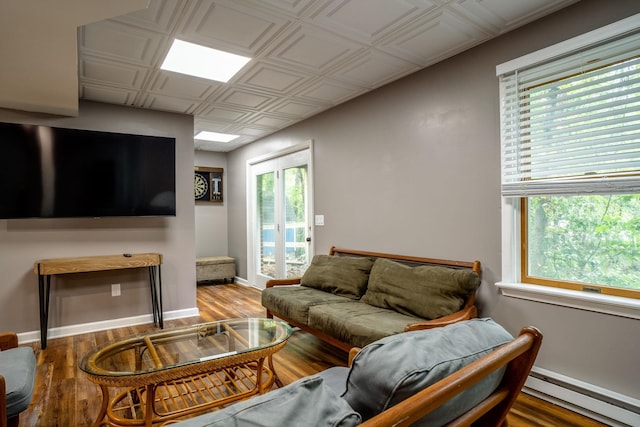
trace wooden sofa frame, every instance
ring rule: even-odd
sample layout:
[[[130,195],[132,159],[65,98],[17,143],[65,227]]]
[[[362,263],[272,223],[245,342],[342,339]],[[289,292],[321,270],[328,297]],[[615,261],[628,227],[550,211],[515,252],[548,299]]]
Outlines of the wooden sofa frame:
[[[7,413],[6,388],[5,378],[0,374],[0,427],[18,427],[19,415],[16,415],[10,419],[7,418],[8,414]],[[6,332],[4,333],[0,333],[0,350],[4,351],[9,349],[18,347],[18,338],[16,334],[12,332]]]
[[[475,272],[481,277],[481,261],[458,261],[383,253],[339,248],[332,246],[329,252],[330,256],[347,256],[381,258],[385,258],[413,266],[428,265],[462,269],[470,269]],[[475,304],[475,292],[465,302],[460,311],[435,319],[405,325],[404,332],[415,330],[428,329],[444,326],[477,317],[477,308]],[[274,315],[292,325],[310,333],[322,340],[345,351],[350,351],[353,346],[300,323],[294,321],[278,313],[273,313],[267,310],[266,317],[272,319]],[[266,284],[266,288],[277,286],[293,285],[300,284],[301,278],[290,278],[286,279],[271,279]]]
[[[494,427],[498,426],[507,427],[507,414],[519,395],[537,356],[542,340],[542,333],[537,329],[530,326],[522,329],[517,338],[423,390],[361,424],[364,427],[408,426],[420,419],[463,391],[469,388],[494,371],[504,366],[506,369],[499,385],[490,395],[468,411],[446,425],[446,427],[479,426]],[[350,353],[350,363],[353,358],[359,349],[353,349]]]

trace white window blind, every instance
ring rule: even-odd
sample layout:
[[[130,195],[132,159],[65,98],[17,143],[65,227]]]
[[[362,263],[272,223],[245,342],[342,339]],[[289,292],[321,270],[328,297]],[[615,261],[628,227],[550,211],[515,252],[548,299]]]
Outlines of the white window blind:
[[[534,63],[524,65],[518,60],[513,61],[518,67],[498,66],[501,102],[502,194],[507,197],[523,197],[541,195],[640,193],[640,28],[601,41],[590,41],[587,45],[549,58],[537,57]],[[636,16],[635,28],[640,26]]]

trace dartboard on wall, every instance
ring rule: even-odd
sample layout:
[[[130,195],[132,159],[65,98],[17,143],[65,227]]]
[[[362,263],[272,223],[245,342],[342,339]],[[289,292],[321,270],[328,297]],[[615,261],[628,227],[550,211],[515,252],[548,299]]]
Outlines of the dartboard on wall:
[[[223,203],[223,168],[202,167],[196,166],[194,176],[194,198],[196,202]]]
[[[207,194],[209,189],[208,181],[208,177],[205,176],[201,173],[196,172],[194,182],[194,192],[195,200],[200,200],[204,198]]]

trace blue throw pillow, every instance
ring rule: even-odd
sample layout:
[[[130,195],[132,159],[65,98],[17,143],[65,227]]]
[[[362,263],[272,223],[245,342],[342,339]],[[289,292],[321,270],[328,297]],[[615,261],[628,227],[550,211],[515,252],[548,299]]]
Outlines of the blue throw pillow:
[[[444,327],[398,334],[387,337],[370,344],[363,348],[354,359],[349,373],[343,398],[366,420],[391,407],[489,353],[498,347],[514,339],[506,330],[491,319],[485,318],[460,322]],[[449,401],[417,422],[414,426],[441,426],[454,419],[476,405],[493,391],[500,383],[505,369],[500,369]]]

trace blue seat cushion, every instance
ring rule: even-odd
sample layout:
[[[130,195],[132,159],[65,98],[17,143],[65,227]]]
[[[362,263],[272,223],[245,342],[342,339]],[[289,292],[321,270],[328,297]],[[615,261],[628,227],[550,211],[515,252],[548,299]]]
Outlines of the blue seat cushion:
[[[34,354],[32,349],[28,347],[17,347],[0,352],[0,374],[5,378],[6,388],[7,414],[9,418],[14,416],[25,410],[29,405],[31,401],[34,389],[36,362]]]
[[[314,376],[301,379],[286,386],[218,410],[183,421],[172,425],[179,427],[226,427],[249,426],[274,426],[354,427],[361,423],[361,418],[345,401],[333,393],[331,389],[324,384],[322,378]]]
[[[345,393],[346,389],[346,384],[349,371],[349,367],[335,366],[320,372],[316,375],[323,379],[325,385],[329,387],[336,395],[341,396]]]
[[[490,318],[460,322],[444,327],[398,334],[384,338],[364,347],[353,360],[345,386],[346,390],[342,395],[349,405],[366,420],[387,409],[444,378],[513,339],[507,331]],[[447,402],[414,424],[414,426],[440,426],[446,424],[472,408],[489,395],[500,383],[505,369],[501,368]],[[335,378],[330,381],[336,390],[341,389],[341,384]]]

